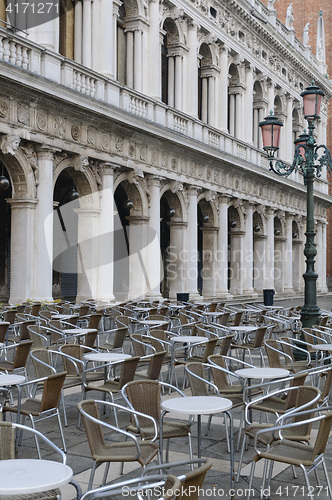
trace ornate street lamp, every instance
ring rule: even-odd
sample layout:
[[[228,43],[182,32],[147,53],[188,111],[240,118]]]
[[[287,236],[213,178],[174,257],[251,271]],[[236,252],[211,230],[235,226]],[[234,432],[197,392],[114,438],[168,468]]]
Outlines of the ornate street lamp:
[[[258,124],[262,129],[263,147],[268,155],[270,170],[281,176],[288,176],[294,171],[300,170],[303,175],[303,179],[307,189],[307,208],[306,239],[304,254],[306,258],[306,270],[303,275],[305,287],[304,305],[301,310],[301,320],[303,327],[310,327],[319,323],[320,311],[317,305],[316,288],[317,275],[314,269],[315,257],[317,253],[315,241],[314,216],[314,195],[313,188],[315,176],[320,177],[322,168],[326,167],[331,173],[332,169],[332,161],[330,152],[325,145],[317,145],[314,138],[315,120],[319,118],[321,103],[324,92],[313,84],[300,94],[303,99],[304,116],[308,122],[309,133],[302,134],[295,141],[295,152],[292,165],[286,165],[281,161],[275,158],[275,154],[279,147],[280,130],[283,125],[273,114]]]

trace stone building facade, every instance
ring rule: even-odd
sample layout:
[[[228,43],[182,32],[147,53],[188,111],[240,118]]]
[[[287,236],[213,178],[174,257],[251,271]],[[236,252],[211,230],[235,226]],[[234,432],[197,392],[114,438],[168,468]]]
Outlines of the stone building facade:
[[[280,296],[297,294],[303,290],[306,191],[299,171],[286,180],[271,173],[262,146],[258,124],[271,109],[284,121],[279,158],[291,163],[294,150],[293,141],[305,128],[300,93],[314,80],[325,92],[323,107],[316,129],[318,143],[326,143],[327,106],[332,87],[317,59],[278,18],[273,7],[256,0],[206,1],[78,0],[59,5],[59,13],[41,24],[33,10],[9,12],[8,1],[0,0],[0,17],[23,31],[18,31],[5,24],[0,29],[0,158],[3,175],[11,181],[8,189],[0,193],[0,284],[2,298],[16,304],[26,299],[49,300],[54,296],[76,297],[77,301],[91,297],[103,302],[146,296],[156,298],[187,291],[192,298],[249,299],[262,296],[262,289],[274,288]],[[326,292],[326,241],[327,209],[331,202],[325,171],[315,184],[315,209],[317,253],[318,291]]]

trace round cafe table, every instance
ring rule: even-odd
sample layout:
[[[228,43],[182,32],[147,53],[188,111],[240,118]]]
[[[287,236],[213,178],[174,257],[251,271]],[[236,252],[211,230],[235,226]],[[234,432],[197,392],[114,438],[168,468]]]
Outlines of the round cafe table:
[[[312,346],[316,351],[317,349],[316,358],[316,366],[318,363],[318,354],[320,351],[325,353],[330,352],[328,353],[332,352],[332,344],[330,343],[323,343],[319,344],[313,344]],[[323,355],[323,361],[326,356]]]
[[[201,336],[195,336],[193,335],[189,336],[183,335],[179,335],[177,336],[173,336],[169,338],[169,340],[172,344],[171,353],[171,361],[169,377],[169,383],[172,384],[173,375],[174,371],[174,353],[175,345],[176,343],[189,344],[198,344],[207,342],[209,340],[207,337]]]
[[[201,457],[201,416],[222,413],[226,413],[229,419],[230,441],[230,451],[231,489],[234,485],[234,457],[233,432],[232,415],[228,412],[232,407],[232,401],[226,398],[215,396],[189,396],[185,397],[178,397],[167,399],[160,404],[163,411],[161,416],[159,433],[160,439],[160,455],[162,461],[163,453],[163,437],[162,433],[163,425],[163,419],[166,413],[169,412],[175,413],[180,415],[193,416],[197,416],[198,459]]]
[[[16,421],[19,422],[20,420],[20,384],[24,383],[26,381],[26,377],[25,376],[13,373],[14,374],[1,374],[0,377],[0,387],[7,387],[16,386],[18,391],[18,405],[17,416]],[[0,401],[0,413],[2,410],[4,398],[3,401]]]
[[[91,361],[108,362],[118,362],[122,361],[131,357],[131,355],[122,353],[104,352],[91,352],[93,353],[85,354],[83,358],[87,361]]]
[[[47,460],[29,459],[14,459],[10,460],[4,460],[0,461],[0,495],[23,495],[46,491],[55,488],[68,484],[72,480],[73,472],[70,467],[62,463]]]

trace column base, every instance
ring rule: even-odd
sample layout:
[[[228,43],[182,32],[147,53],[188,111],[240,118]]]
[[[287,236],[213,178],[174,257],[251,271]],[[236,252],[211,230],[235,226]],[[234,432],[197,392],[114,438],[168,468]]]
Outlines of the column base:
[[[243,293],[244,296],[252,298],[256,298],[260,295],[253,289],[246,289],[248,290],[244,290]]]
[[[146,298],[150,300],[160,300],[164,298],[160,292],[155,292],[151,291],[146,294]]]
[[[233,299],[233,295],[229,292],[217,292],[216,297],[218,299],[228,300],[232,300]]]

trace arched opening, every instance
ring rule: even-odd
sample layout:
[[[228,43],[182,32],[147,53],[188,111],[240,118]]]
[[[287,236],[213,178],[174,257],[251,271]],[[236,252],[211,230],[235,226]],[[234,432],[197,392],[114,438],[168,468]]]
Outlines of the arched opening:
[[[126,58],[127,48],[125,28],[125,7],[123,2],[119,8],[119,14],[117,20],[117,78],[118,82],[125,85],[126,83]]]
[[[265,104],[263,101],[263,94],[262,87],[259,81],[255,81],[253,89],[254,89],[253,108],[253,143],[257,148],[261,148],[262,146],[261,134],[259,128],[259,122],[263,120],[264,116]]]
[[[239,137],[240,124],[238,118],[241,105],[241,94],[239,86],[240,82],[239,73],[237,68],[235,64],[231,64],[229,71],[229,76],[228,99],[228,128],[229,134],[235,137]]]
[[[0,240],[0,300],[3,302],[8,302],[10,291],[10,265],[11,261],[10,256],[11,230],[11,209],[10,204],[6,202],[6,198],[12,198],[12,187],[8,172],[3,162],[0,160]]]
[[[79,262],[78,229],[78,216],[74,209],[79,209],[80,205],[78,198],[78,194],[74,180],[75,172],[73,168],[67,168],[60,173],[55,184],[54,191],[53,245],[53,297],[62,297],[68,300],[75,300],[77,293],[78,273],[83,271]]]
[[[211,118],[209,115],[209,100],[214,97],[211,95],[212,91],[210,87],[211,83],[211,75],[212,57],[210,49],[206,43],[203,43],[200,48],[199,55],[198,82],[198,115],[199,119],[206,123],[211,123]]]
[[[182,97],[176,95],[176,88],[181,78],[179,65],[176,63],[176,59],[179,55],[176,50],[179,45],[179,35],[177,27],[175,23],[172,19],[168,18],[164,20],[163,29],[165,33],[161,50],[161,54],[162,62],[161,66],[162,94],[162,102],[173,107],[177,107],[178,101]]]

